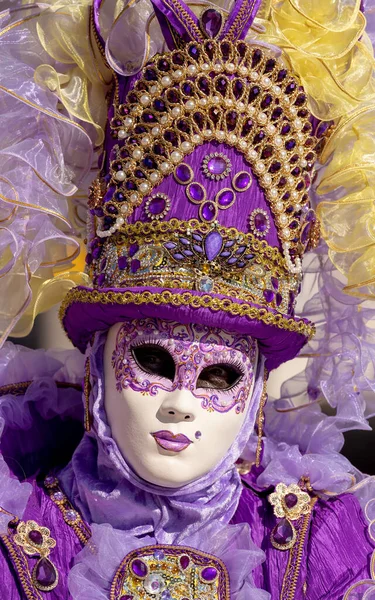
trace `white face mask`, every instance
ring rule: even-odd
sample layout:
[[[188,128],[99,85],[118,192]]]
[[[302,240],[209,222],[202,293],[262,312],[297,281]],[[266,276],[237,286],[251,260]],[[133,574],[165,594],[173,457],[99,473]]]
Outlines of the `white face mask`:
[[[105,404],[108,421],[114,438],[126,461],[140,477],[151,483],[166,487],[179,487],[201,477],[213,469],[227,453],[240,430],[250,406],[258,353],[256,342],[251,338],[199,325],[187,325],[156,319],[145,319],[118,323],[109,330],[104,353],[105,393]]]

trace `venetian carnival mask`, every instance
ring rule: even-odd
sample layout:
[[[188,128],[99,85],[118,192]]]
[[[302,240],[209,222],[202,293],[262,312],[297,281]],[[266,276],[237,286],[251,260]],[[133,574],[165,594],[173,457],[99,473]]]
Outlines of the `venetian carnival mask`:
[[[105,406],[112,433],[125,459],[139,476],[149,482],[166,487],[178,487],[197,479],[212,470],[226,454],[240,430],[250,406],[258,353],[256,342],[252,338],[201,325],[183,325],[176,322],[148,318],[141,321],[134,320],[116,324],[109,331],[104,353],[105,373]]]

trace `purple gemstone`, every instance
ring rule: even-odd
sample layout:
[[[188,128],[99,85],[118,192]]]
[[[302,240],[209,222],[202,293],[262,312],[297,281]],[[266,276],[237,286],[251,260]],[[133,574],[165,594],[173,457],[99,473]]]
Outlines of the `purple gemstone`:
[[[190,96],[191,96],[193,92],[193,88],[191,84],[187,82],[185,82],[182,86],[182,90],[185,95]]]
[[[137,187],[135,183],[133,181],[129,180],[128,180],[125,185],[126,189],[130,191],[133,191],[137,189]]]
[[[203,250],[199,245],[195,244],[193,245],[193,249],[197,252],[201,254],[203,253]]]
[[[62,492],[58,491],[59,492],[55,492],[52,497],[53,497],[54,500],[58,502],[63,501],[65,498],[64,494]],[[101,265],[100,264],[102,270],[102,263]],[[103,264],[103,261],[102,262]]]
[[[287,70],[283,69],[280,71],[279,71],[277,79],[277,82],[281,82],[286,78],[287,74]]]
[[[281,163],[277,161],[273,163],[272,164],[269,170],[271,172],[269,173],[274,173],[278,172],[281,168]]]
[[[255,100],[258,96],[260,93],[260,88],[257,86],[255,86],[251,88],[249,96],[249,101],[251,102]]]
[[[267,302],[269,303],[273,301],[275,296],[275,295],[274,291],[267,289],[266,288],[263,292],[264,297],[266,301]]]
[[[265,146],[262,152],[261,158],[266,160],[270,158],[273,154],[273,147],[271,146]]]
[[[130,245],[129,250],[129,255],[130,257],[134,256],[139,249],[139,245],[136,243],[134,243]]]
[[[261,103],[261,107],[262,109],[266,109],[271,105],[273,98],[270,94],[267,94],[264,98]]]
[[[289,123],[285,123],[282,127],[281,130],[281,134],[284,135],[288,134],[291,128]]]
[[[171,89],[173,90],[169,90],[167,94],[168,101],[171,103],[178,103],[180,100],[180,95],[177,90]]]
[[[147,566],[142,560],[138,559],[134,559],[131,564],[131,569],[135,576],[141,578],[143,578],[147,576],[148,570]]]
[[[136,134],[138,134],[145,133],[147,130],[147,128],[143,126],[137,125],[139,126],[136,126],[135,130],[134,130]]]
[[[175,172],[177,177],[180,182],[187,183],[191,178],[191,171],[187,164],[182,163],[177,167]]]
[[[306,98],[305,94],[299,94],[296,99],[295,104],[297,106],[302,106],[304,103],[306,99]]]
[[[281,107],[276,107],[273,111],[271,117],[272,120],[276,120],[281,116],[282,112],[283,112]]]
[[[190,563],[190,558],[186,555],[184,555],[180,557],[179,562],[182,569],[184,570],[188,567]]]
[[[227,168],[227,163],[223,157],[217,156],[210,159],[207,164],[207,167],[210,173],[214,175],[222,175],[225,171]]]
[[[278,290],[279,286],[279,281],[275,277],[271,277],[271,281],[272,285],[275,290]]]
[[[184,56],[180,52],[176,52],[173,56],[173,60],[172,58],[174,64],[180,65],[180,66],[184,64]]]
[[[273,59],[268,59],[266,63],[266,64],[265,68],[264,73],[268,73],[272,71],[273,71],[274,68],[276,64],[276,61]]]
[[[183,254],[179,253],[175,253],[174,255],[173,253],[173,257],[177,260],[183,260],[184,258]]]
[[[201,201],[203,200],[205,195],[204,193],[204,189],[200,184],[196,183],[191,183],[188,189],[190,196],[196,201]]]
[[[165,243],[164,247],[169,250],[171,250],[175,248],[176,247],[176,243],[172,242],[168,242],[166,243]]]
[[[289,521],[284,517],[278,524],[273,531],[273,538],[275,542],[281,545],[287,545],[292,541],[293,537],[293,530],[292,526]]]
[[[92,263],[93,259],[93,257],[91,253],[88,253],[85,258],[85,261],[87,265],[90,265]]]
[[[235,185],[238,190],[242,190],[246,189],[249,185],[251,178],[250,179],[250,174],[246,172],[242,172],[235,177],[234,182]]]
[[[215,107],[211,107],[209,110],[209,116],[212,121],[216,124],[217,124],[220,118],[221,113],[220,109],[219,109]]]
[[[205,202],[202,209],[202,216],[205,221],[213,221],[216,215],[215,205],[211,202]]]
[[[153,215],[160,215],[165,210],[166,206],[166,202],[165,198],[157,196],[153,198],[149,204],[148,209],[149,213]]]
[[[286,94],[290,94],[294,92],[296,90],[297,86],[297,84],[293,81],[289,83],[286,88],[285,91]]]
[[[157,80],[157,75],[154,69],[148,68],[145,72],[145,79],[148,81]]]
[[[233,92],[236,99],[240,99],[241,95],[242,97],[243,89],[243,84],[241,80],[236,80],[233,85]]]
[[[253,52],[252,61],[252,68],[253,68],[259,64],[262,58],[262,52],[258,49],[257,49]]]
[[[57,484],[57,479],[53,476],[47,476],[44,481],[45,485],[49,486]]]
[[[235,193],[231,190],[228,189],[223,191],[219,193],[217,197],[217,201],[220,206],[221,207],[225,208],[229,206],[235,199]]]
[[[258,230],[256,231],[262,232],[266,231],[268,227],[268,220],[266,216],[263,212],[257,212],[253,220],[255,228]]]
[[[215,567],[205,567],[201,572],[201,576],[203,580],[210,582],[214,581],[219,573]]]
[[[242,42],[238,44],[237,49],[240,56],[243,57],[245,56],[248,46],[244,43]]]
[[[154,555],[153,555],[156,560],[163,560],[165,557],[165,555],[163,551],[159,549],[158,549],[154,551]]]
[[[120,256],[118,260],[118,268],[121,270],[123,270],[127,268],[127,258],[124,256]]]
[[[213,260],[217,257],[221,250],[223,241],[222,237],[218,231],[212,231],[206,236],[204,244],[206,256],[209,261]]]
[[[77,520],[78,516],[77,512],[74,510],[72,509],[70,509],[65,512],[65,516],[66,516],[68,520],[74,521]],[[104,284],[105,275],[104,274],[100,274],[97,279],[97,281],[98,285],[102,285],[102,281]],[[103,281],[102,280],[103,277]]]
[[[105,282],[105,275],[106,274],[102,273],[97,276],[96,283],[99,286],[103,286],[103,285]],[[68,516],[71,520],[75,520],[77,517],[76,513],[73,518],[73,516],[71,517]],[[72,513],[74,512],[73,510]]]
[[[174,131],[168,130],[167,130],[164,135],[164,139],[173,145],[175,145],[175,147],[178,143],[178,139],[177,135]]]
[[[56,570],[51,562],[46,558],[41,558],[37,564],[35,570],[35,578],[38,583],[43,587],[48,587],[53,585],[56,581],[57,575]]]
[[[286,507],[290,509],[297,505],[298,501],[298,498],[296,494],[292,493],[288,493],[285,497],[284,499]]]
[[[229,58],[230,50],[230,46],[228,42],[223,42],[220,47],[221,47],[221,51],[224,59],[225,59]]]
[[[108,204],[106,207],[107,212],[113,215],[114,215],[118,214],[118,210],[117,207],[111,204]],[[100,254],[101,249],[97,248],[94,250],[97,251],[95,257],[95,253],[93,250],[93,254],[94,258],[98,258]]]
[[[289,151],[295,148],[296,144],[295,140],[291,139],[285,143],[285,149]]]
[[[142,118],[143,122],[148,123],[156,123],[157,121],[156,117],[151,113],[149,112],[144,112],[142,116]]]
[[[122,595],[120,598],[120,600],[133,600],[134,598],[134,596],[126,594],[127,595]]]
[[[280,306],[283,300],[282,294],[278,293],[276,295],[276,302],[277,306]]]
[[[148,169],[156,169],[157,167],[157,165],[153,158],[151,156],[147,156],[143,159],[142,164]]]
[[[35,530],[31,530],[28,535],[29,538],[31,542],[37,545],[41,545],[43,542],[43,537],[41,533],[39,531]]]
[[[136,273],[139,269],[141,266],[141,264],[139,260],[137,259],[132,259],[130,267],[131,267],[131,271],[132,273]]]
[[[254,145],[256,145],[260,143],[265,137],[265,132],[263,131],[259,131],[255,136],[253,141]]]
[[[235,128],[237,121],[237,119],[238,115],[236,111],[229,111],[226,116],[226,121],[228,130],[231,131]]]
[[[168,71],[170,67],[169,63],[166,59],[162,58],[164,59],[160,59],[158,63],[158,69],[164,72]]]
[[[154,108],[159,112],[162,112],[166,110],[166,105],[164,101],[160,99],[156,99],[153,104]]]
[[[201,91],[207,95],[209,93],[210,89],[209,82],[207,78],[201,78],[198,82],[198,86]]]
[[[241,136],[243,137],[247,135],[251,130],[253,126],[253,120],[251,119],[247,119],[244,124],[242,129]]]
[[[227,86],[227,79],[223,77],[220,77],[216,82],[216,90],[223,94],[225,93]]]
[[[120,202],[122,202],[124,199],[125,198],[123,193],[121,192],[117,192],[115,195],[116,200]]]
[[[200,51],[198,47],[194,45],[192,45],[188,50],[188,52],[191,57],[196,60],[198,59],[200,55]]]

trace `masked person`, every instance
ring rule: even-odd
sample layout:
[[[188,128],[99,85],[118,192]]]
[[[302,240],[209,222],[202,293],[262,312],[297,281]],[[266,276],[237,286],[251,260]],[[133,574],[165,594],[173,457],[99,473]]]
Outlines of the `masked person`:
[[[364,32],[366,7],[356,3],[239,0],[230,6],[160,0],[124,4],[95,0],[5,7],[1,15],[3,136],[1,155],[2,249],[4,292],[1,302],[3,331],[23,334],[34,314],[65,295],[60,313],[64,329],[77,350],[62,352],[29,351],[7,343],[1,352],[1,587],[6,598],[101,600],[300,600],[371,598],[373,593],[373,482],[359,473],[340,453],[343,430],[366,427],[372,412],[372,309],[361,300],[372,296],[373,210],[373,56],[370,38]],[[298,355],[307,343],[305,372],[283,385],[280,400],[267,405],[268,372]],[[304,272],[317,274],[317,284],[304,308],[295,308]],[[76,191],[87,182],[95,156],[99,167],[87,199]],[[80,233],[87,243],[85,274],[77,260]],[[325,417],[318,403],[322,393],[337,412]]]

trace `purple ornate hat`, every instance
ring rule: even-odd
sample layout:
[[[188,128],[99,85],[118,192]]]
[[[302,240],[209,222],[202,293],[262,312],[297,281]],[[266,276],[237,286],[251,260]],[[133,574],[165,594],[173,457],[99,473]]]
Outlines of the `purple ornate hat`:
[[[106,155],[102,172],[91,188],[87,265],[94,287],[75,287],[67,294],[61,309],[63,326],[73,343],[83,350],[94,331],[107,328],[124,319],[151,316],[216,326],[256,337],[270,369],[295,356],[314,332],[313,324],[293,314],[302,276],[301,262],[304,252],[317,241],[318,227],[314,211],[310,208],[308,193],[319,146],[319,130],[314,132],[314,121],[307,107],[304,90],[274,49],[242,41],[254,14],[242,19],[234,12],[225,23],[221,13],[211,8],[203,10],[199,21],[193,12],[186,17],[171,17],[167,1],[159,6],[159,19],[168,17],[173,39],[167,39],[172,51],[154,57],[136,76],[118,78],[109,115]]]

